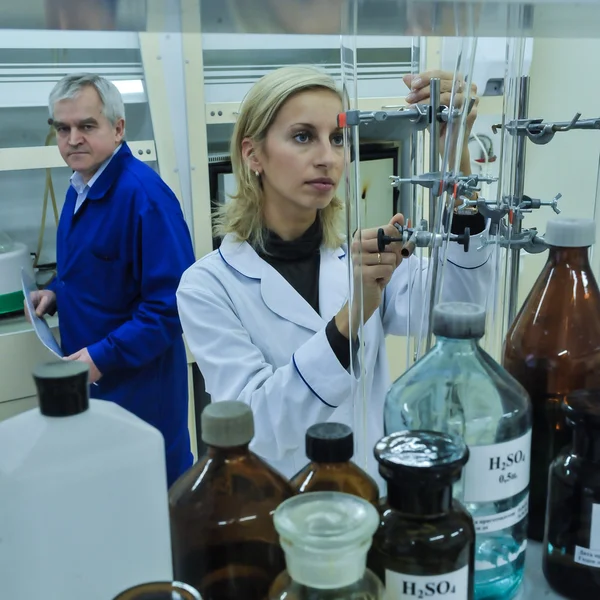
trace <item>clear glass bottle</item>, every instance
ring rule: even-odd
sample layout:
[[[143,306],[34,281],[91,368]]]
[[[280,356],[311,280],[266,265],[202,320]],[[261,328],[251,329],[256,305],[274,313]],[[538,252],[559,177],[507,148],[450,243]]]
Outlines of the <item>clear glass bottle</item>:
[[[375,456],[379,464],[379,472],[387,483],[387,500],[381,500],[381,523],[374,537],[368,560],[369,567],[384,581],[388,598],[396,600],[415,600],[423,598],[450,598],[454,600],[472,600],[474,583],[474,549],[475,533],[472,518],[461,504],[453,498],[452,487],[459,477],[470,453],[461,438],[430,431],[406,431],[392,434],[382,439],[375,447]]]
[[[528,536],[539,542],[543,539],[547,496],[548,472],[550,464],[564,446],[570,443],[571,433],[566,425],[559,406],[570,392],[581,389],[600,389],[600,293],[588,259],[589,248],[595,241],[596,222],[586,219],[561,219],[548,222],[545,240],[550,246],[548,260],[510,329],[505,342],[503,365],[525,388],[530,395],[533,409],[533,419]]]
[[[292,486],[299,493],[318,491],[337,491],[351,494],[361,497],[375,504],[379,497],[379,490],[376,481],[359,467],[351,461],[354,451],[354,440],[351,428],[343,424],[331,422],[314,424],[306,431],[306,454],[311,462],[291,479]]]
[[[523,578],[526,542],[530,448],[531,442],[531,406],[525,390],[479,346],[478,341],[485,333],[485,310],[471,303],[444,303],[435,307],[433,315],[433,331],[437,338],[435,347],[392,385],[386,398],[384,413],[384,425],[386,434],[404,430],[433,430],[461,436],[469,447],[470,457],[461,480],[454,488],[454,496],[462,502],[473,517],[477,534],[476,549],[475,597],[479,600],[508,600],[516,592]]]
[[[142,584],[126,590],[118,595],[112,600],[202,600],[198,592],[188,585],[178,582],[154,582],[152,583]]]
[[[600,597],[600,390],[573,392],[561,406],[567,423],[573,431],[572,445],[563,449],[550,468],[546,526],[545,531],[543,568],[546,579],[556,591],[574,600],[588,600]]]
[[[169,493],[174,575],[177,580],[190,584],[199,591],[204,600],[264,600],[275,577],[285,568],[284,558],[273,523],[273,514],[278,505],[295,494],[288,482],[247,447],[255,433],[252,410],[245,403],[224,401],[209,404],[202,413],[202,438],[208,447],[207,455],[174,483]]]
[[[353,495],[337,492],[310,492],[293,497],[281,504],[274,514],[274,522],[285,554],[287,569],[275,580],[268,596],[269,600],[384,600],[384,591],[380,580],[366,567],[367,553],[372,542],[372,537],[379,524],[379,516],[374,506],[367,501]]]

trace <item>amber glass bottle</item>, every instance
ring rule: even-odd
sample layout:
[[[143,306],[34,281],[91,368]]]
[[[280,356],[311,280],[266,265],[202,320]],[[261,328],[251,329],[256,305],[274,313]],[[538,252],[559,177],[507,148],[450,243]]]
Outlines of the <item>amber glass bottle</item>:
[[[562,406],[567,425],[573,429],[573,443],[561,452],[550,467],[548,507],[545,537],[543,570],[546,578],[555,590],[573,600],[588,600],[600,598],[600,390],[576,392],[570,395]]]
[[[296,492],[334,491],[346,493],[358,496],[375,504],[380,496],[377,484],[368,474],[351,461],[354,449],[353,431],[348,426],[338,423],[328,422],[314,425],[309,428],[306,433],[306,454],[311,462],[292,478],[291,482]]]
[[[580,389],[600,388],[600,293],[589,263],[588,249],[595,241],[595,221],[583,219],[562,219],[548,222],[545,240],[550,246],[548,260],[508,333],[504,350],[504,367],[525,387],[531,398],[533,414],[528,536],[540,542],[543,538],[548,484],[548,469],[560,450],[571,441],[571,432],[567,429],[560,408],[562,402],[570,392]]]
[[[451,598],[455,600],[474,600],[474,552],[475,532],[472,518],[458,501],[453,500],[453,484],[460,479],[462,469],[469,457],[468,449],[461,438],[447,434],[424,431],[405,431],[391,434],[380,441],[375,448],[375,454],[380,466],[380,473],[387,483],[387,500],[380,503],[381,523],[374,536],[368,559],[368,567],[384,582],[388,598]]]
[[[174,573],[177,580],[185,582],[198,589],[204,600],[264,600],[272,582],[285,567],[284,555],[280,547],[272,516],[278,505],[294,494],[289,482],[248,449],[254,433],[253,417],[250,407],[240,402],[216,402],[207,406],[202,414],[202,438],[208,447],[207,455],[176,481],[169,492]]]
[[[115,600],[202,600],[198,592],[191,587],[185,584],[177,582],[154,582],[152,583],[142,584],[126,590],[113,599]]]

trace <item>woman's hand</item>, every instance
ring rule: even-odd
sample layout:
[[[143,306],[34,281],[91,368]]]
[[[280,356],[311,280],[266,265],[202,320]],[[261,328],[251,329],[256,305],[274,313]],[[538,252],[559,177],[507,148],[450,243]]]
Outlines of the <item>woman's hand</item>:
[[[440,78],[440,105],[450,106],[454,73],[435,70],[412,76],[408,74],[403,77],[403,81],[411,90],[405,101],[410,105],[421,103],[430,103],[430,82],[432,78]],[[471,174],[470,158],[468,148],[468,140],[474,123],[477,117],[477,109],[479,102],[476,85],[471,83],[469,93],[466,95],[464,77],[458,74],[456,82],[457,87],[454,99],[454,108],[460,108],[464,105],[466,96],[468,100],[475,96],[475,102],[468,116],[462,151],[460,169],[463,174]],[[447,124],[443,122],[440,126],[440,150],[444,151],[447,129]],[[458,134],[457,127],[453,127],[453,135],[456,141]]]
[[[373,228],[357,232],[352,243],[351,250],[354,278],[354,297],[352,309],[353,323],[358,324],[360,315],[359,308],[360,285],[362,280],[363,300],[363,318],[365,323],[380,306],[384,289],[389,282],[395,270],[402,263],[401,244],[395,243],[389,245],[380,253],[378,249],[377,236],[379,228]],[[350,338],[348,305],[345,305],[335,318],[338,329],[345,337]],[[398,230],[394,227],[394,222],[403,225],[404,217],[400,214],[396,214],[387,225],[382,227],[386,235],[395,237],[399,236]],[[354,337],[356,337],[358,327],[355,325]]]

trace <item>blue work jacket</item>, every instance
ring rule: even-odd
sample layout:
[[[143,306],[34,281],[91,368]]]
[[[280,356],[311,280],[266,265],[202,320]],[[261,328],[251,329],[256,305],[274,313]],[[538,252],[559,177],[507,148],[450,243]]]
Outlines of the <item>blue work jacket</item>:
[[[187,418],[188,405],[187,361],[176,301],[176,290],[182,274],[195,261],[190,234],[177,199],[171,190],[151,168],[133,156],[124,142],[93,186],[81,208],[74,214],[77,193],[72,186],[68,189],[57,232],[57,276],[49,288],[56,292],[62,349],[66,356],[86,348],[103,377],[90,389],[93,397],[115,402],[160,430],[165,440],[169,485],[192,464]]]

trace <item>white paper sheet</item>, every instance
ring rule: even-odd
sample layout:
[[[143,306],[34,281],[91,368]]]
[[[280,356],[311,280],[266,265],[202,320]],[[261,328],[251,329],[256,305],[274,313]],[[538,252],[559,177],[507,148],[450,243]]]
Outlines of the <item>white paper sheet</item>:
[[[26,305],[34,331],[42,344],[56,356],[62,359],[64,355],[60,347],[48,325],[45,319],[37,316],[34,309],[30,294],[38,290],[37,285],[25,271],[24,269],[21,269],[22,288],[25,299]]]

